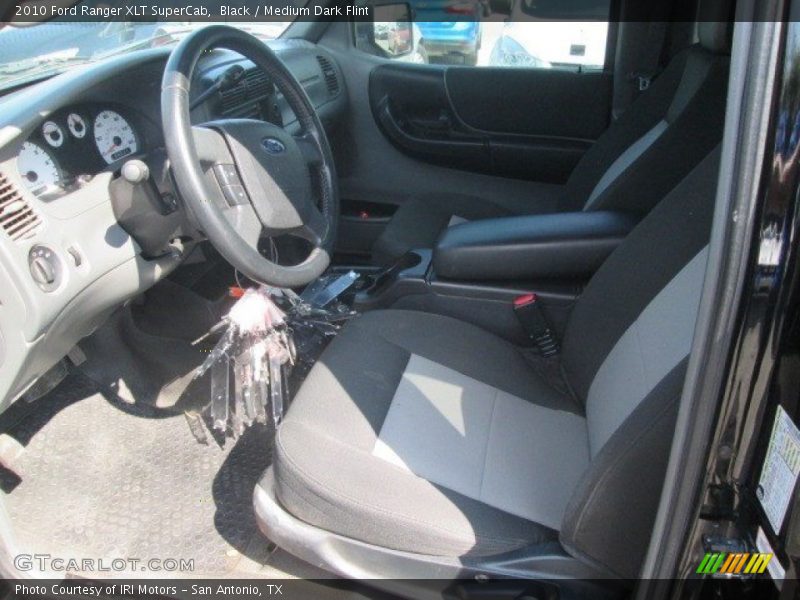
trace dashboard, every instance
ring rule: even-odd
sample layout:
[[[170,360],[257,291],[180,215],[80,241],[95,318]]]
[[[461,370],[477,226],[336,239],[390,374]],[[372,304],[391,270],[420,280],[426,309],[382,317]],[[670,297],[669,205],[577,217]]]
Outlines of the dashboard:
[[[160,106],[161,80],[170,48],[155,48],[135,52],[74,69],[0,98],[0,412],[67,355],[82,338],[92,333],[121,305],[145,291],[177,268],[203,236],[174,188],[162,133]],[[196,125],[217,119],[248,118],[267,120],[294,133],[299,124],[271,79],[242,56],[222,49],[206,53],[198,63],[192,85],[192,98],[204,97],[190,113]],[[341,72],[333,57],[320,46],[301,40],[277,40],[268,43],[304,87],[326,128],[336,128],[347,106],[347,94]],[[205,94],[225,71],[236,67],[244,74],[234,87]],[[147,177],[131,180],[129,163]]]

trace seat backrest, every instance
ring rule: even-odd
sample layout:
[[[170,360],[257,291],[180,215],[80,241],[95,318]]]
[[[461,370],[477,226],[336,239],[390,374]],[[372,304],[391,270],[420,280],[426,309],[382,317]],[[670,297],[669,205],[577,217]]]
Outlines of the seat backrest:
[[[729,66],[726,41],[729,24],[725,22],[703,22],[701,41],[675,56],[661,75],[597,141],[577,165],[565,187],[564,200],[572,205],[583,204],[584,210],[621,210],[644,216],[696,166],[720,142],[723,128]]]
[[[639,564],[631,557],[643,556],[651,531],[664,476],[704,279],[719,164],[719,148],[713,150],[633,231],[594,276],[573,310],[564,338],[562,358],[565,375],[576,395],[585,403],[591,462],[567,509],[561,528],[561,543],[572,552],[592,559],[621,576],[636,577]]]

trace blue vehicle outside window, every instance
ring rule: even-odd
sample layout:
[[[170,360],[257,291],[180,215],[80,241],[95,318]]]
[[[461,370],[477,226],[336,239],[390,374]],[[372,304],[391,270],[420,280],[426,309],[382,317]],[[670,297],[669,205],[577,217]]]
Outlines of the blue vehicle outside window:
[[[430,62],[457,64],[476,65],[482,39],[481,17],[488,11],[487,5],[477,0],[420,0],[411,2],[417,24],[420,30]]]

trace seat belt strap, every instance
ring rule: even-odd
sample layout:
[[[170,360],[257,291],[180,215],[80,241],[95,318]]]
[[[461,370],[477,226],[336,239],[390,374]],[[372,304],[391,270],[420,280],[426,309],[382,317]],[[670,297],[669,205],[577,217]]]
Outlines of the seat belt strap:
[[[646,46],[640,54],[640,59],[638,63],[637,68],[634,72],[630,73],[628,78],[635,86],[635,96],[637,96],[649,88],[653,80],[660,72],[662,56],[668,28],[669,24],[666,22],[652,22],[648,24],[648,33]]]
[[[655,18],[633,22],[620,23],[620,28],[626,28],[618,41],[618,50],[619,54],[616,58],[612,116],[616,121],[644,91],[649,88],[652,82],[661,70],[662,60],[670,26],[668,13],[663,10],[651,9],[646,12]]]

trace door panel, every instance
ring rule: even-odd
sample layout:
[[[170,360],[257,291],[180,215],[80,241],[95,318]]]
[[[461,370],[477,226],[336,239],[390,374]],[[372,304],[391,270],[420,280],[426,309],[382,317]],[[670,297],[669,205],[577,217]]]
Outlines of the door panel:
[[[581,73],[555,69],[451,68],[446,71],[446,88],[454,109],[462,120],[471,127],[494,133],[520,134],[594,140],[608,127],[612,86],[611,76],[602,72],[589,72]]]
[[[443,107],[455,111],[449,104],[443,71],[449,67],[442,65],[404,65],[357,50],[355,46],[353,24],[342,21],[333,21],[318,42],[336,59],[341,71],[348,104],[347,115],[331,134],[331,144],[335,154],[344,214],[337,249],[343,255],[368,257],[372,242],[382,230],[394,208],[413,198],[424,197],[435,203],[441,195],[479,198],[513,210],[552,212],[560,210],[560,199],[541,181],[563,181],[591,141],[581,139],[482,132],[464,124],[464,131],[474,137],[458,140],[465,146],[479,135],[477,168],[455,168],[450,146],[435,159],[427,158],[425,154],[406,150],[403,143],[392,140],[377,117],[380,98],[391,94],[399,103],[413,108],[417,127],[431,129],[432,116]],[[413,143],[422,142],[426,152],[433,152],[435,138],[411,135]],[[586,102],[607,102],[599,93]],[[513,106],[504,110],[519,116],[522,111]],[[453,139],[444,139],[445,144],[453,144]],[[526,173],[525,179],[515,174]]]
[[[586,73],[549,70],[476,68],[383,64],[371,71],[369,84],[370,104],[375,119],[384,135],[403,152],[418,159],[454,168],[540,182],[563,183],[585,151],[607,126],[610,112],[611,76],[600,72]]]

